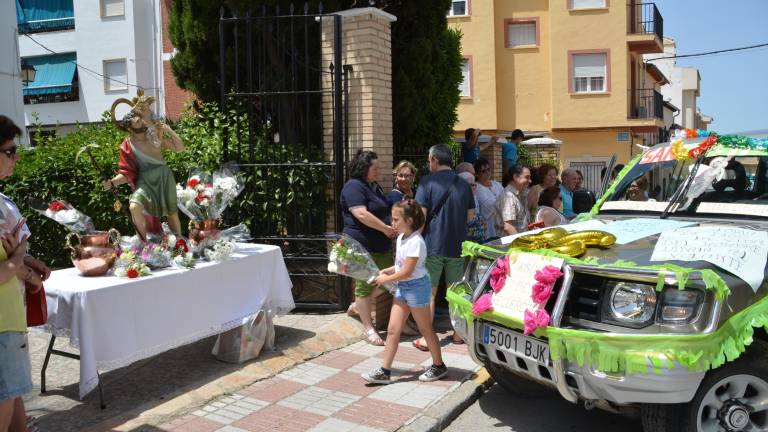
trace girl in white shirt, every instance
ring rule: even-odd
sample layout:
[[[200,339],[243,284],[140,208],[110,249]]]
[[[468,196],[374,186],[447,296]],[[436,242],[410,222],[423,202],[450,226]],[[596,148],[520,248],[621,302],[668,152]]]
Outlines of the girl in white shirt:
[[[360,376],[369,383],[390,384],[391,368],[398,346],[402,330],[407,317],[412,313],[420,332],[426,339],[432,358],[433,365],[419,376],[419,380],[428,382],[437,380],[446,376],[448,371],[442,359],[440,345],[436,334],[432,326],[430,310],[431,292],[431,283],[425,265],[427,245],[418,230],[424,225],[425,217],[423,210],[413,199],[407,199],[393,205],[391,213],[393,227],[399,234],[396,245],[395,266],[383,269],[373,283],[374,287],[389,282],[398,282],[391,311],[382,366]]]

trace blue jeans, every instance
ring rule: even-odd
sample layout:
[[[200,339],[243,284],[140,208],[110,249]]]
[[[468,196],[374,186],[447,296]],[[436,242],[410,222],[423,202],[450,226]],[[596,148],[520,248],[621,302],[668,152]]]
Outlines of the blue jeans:
[[[394,295],[395,299],[405,302],[410,308],[422,308],[429,307],[431,299],[431,285],[429,276],[426,275],[420,278],[411,280],[397,282],[397,289]]]
[[[0,332],[0,401],[11,400],[29,393],[32,389],[31,372],[28,343],[26,333],[14,332]]]

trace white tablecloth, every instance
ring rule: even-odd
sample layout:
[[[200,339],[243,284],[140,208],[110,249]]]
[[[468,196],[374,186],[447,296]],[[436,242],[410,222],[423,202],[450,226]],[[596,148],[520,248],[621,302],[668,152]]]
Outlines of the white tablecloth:
[[[195,269],[187,270],[168,269],[153,271],[153,275],[134,279],[119,278],[112,276],[86,278],[79,276],[74,268],[55,271],[45,284],[47,296],[49,319],[44,330],[59,336],[69,336],[71,345],[80,350],[80,395],[81,399],[98,385],[97,370],[110,370],[239,326],[243,319],[262,309],[271,310],[276,314],[284,314],[294,308],[290,279],[280,249],[275,246],[252,244],[240,244],[238,250],[230,260],[219,263],[200,262]]]

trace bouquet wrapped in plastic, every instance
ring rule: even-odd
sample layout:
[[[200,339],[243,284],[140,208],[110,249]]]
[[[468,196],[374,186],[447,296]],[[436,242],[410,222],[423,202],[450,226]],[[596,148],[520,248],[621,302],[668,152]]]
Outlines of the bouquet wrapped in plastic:
[[[329,240],[329,256],[328,271],[337,274],[353,278],[370,284],[379,274],[380,270],[367,250],[357,241],[345,234],[341,234],[339,238]],[[384,284],[381,286],[391,292],[395,292],[395,287],[391,284]]]
[[[59,199],[54,199],[50,202],[46,202],[36,199],[30,199],[29,204],[32,209],[64,226],[71,231],[80,234],[87,234],[95,231],[94,223],[90,217],[82,213],[66,202]]]
[[[178,206],[181,211],[194,221],[218,220],[226,208],[244,189],[244,180],[242,174],[238,172],[237,165],[231,162],[224,165],[211,175],[199,169],[193,170],[184,184],[177,185],[177,192]]]

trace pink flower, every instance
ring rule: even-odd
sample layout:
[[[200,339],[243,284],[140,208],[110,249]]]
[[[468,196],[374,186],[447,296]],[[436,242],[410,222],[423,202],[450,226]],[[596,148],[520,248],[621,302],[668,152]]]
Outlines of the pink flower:
[[[550,321],[550,317],[546,310],[542,309],[537,309],[536,312],[531,312],[530,310],[526,309],[524,313],[524,335],[529,335],[534,332],[538,328],[543,328],[547,326]]]
[[[551,285],[555,283],[557,279],[563,275],[559,268],[551,265],[547,265],[540,270],[536,272],[534,277],[538,282]]]
[[[538,304],[545,305],[549,299],[552,293],[553,289],[553,284],[549,284],[538,282],[533,285],[531,297],[534,302]]]
[[[494,292],[499,292],[504,286],[509,268],[509,259],[507,255],[503,258],[497,259],[495,267],[491,270],[490,283],[491,287]]]
[[[472,313],[475,315],[479,315],[484,312],[488,310],[492,310],[492,304],[491,293],[485,293],[478,298],[475,302],[472,307]]]

